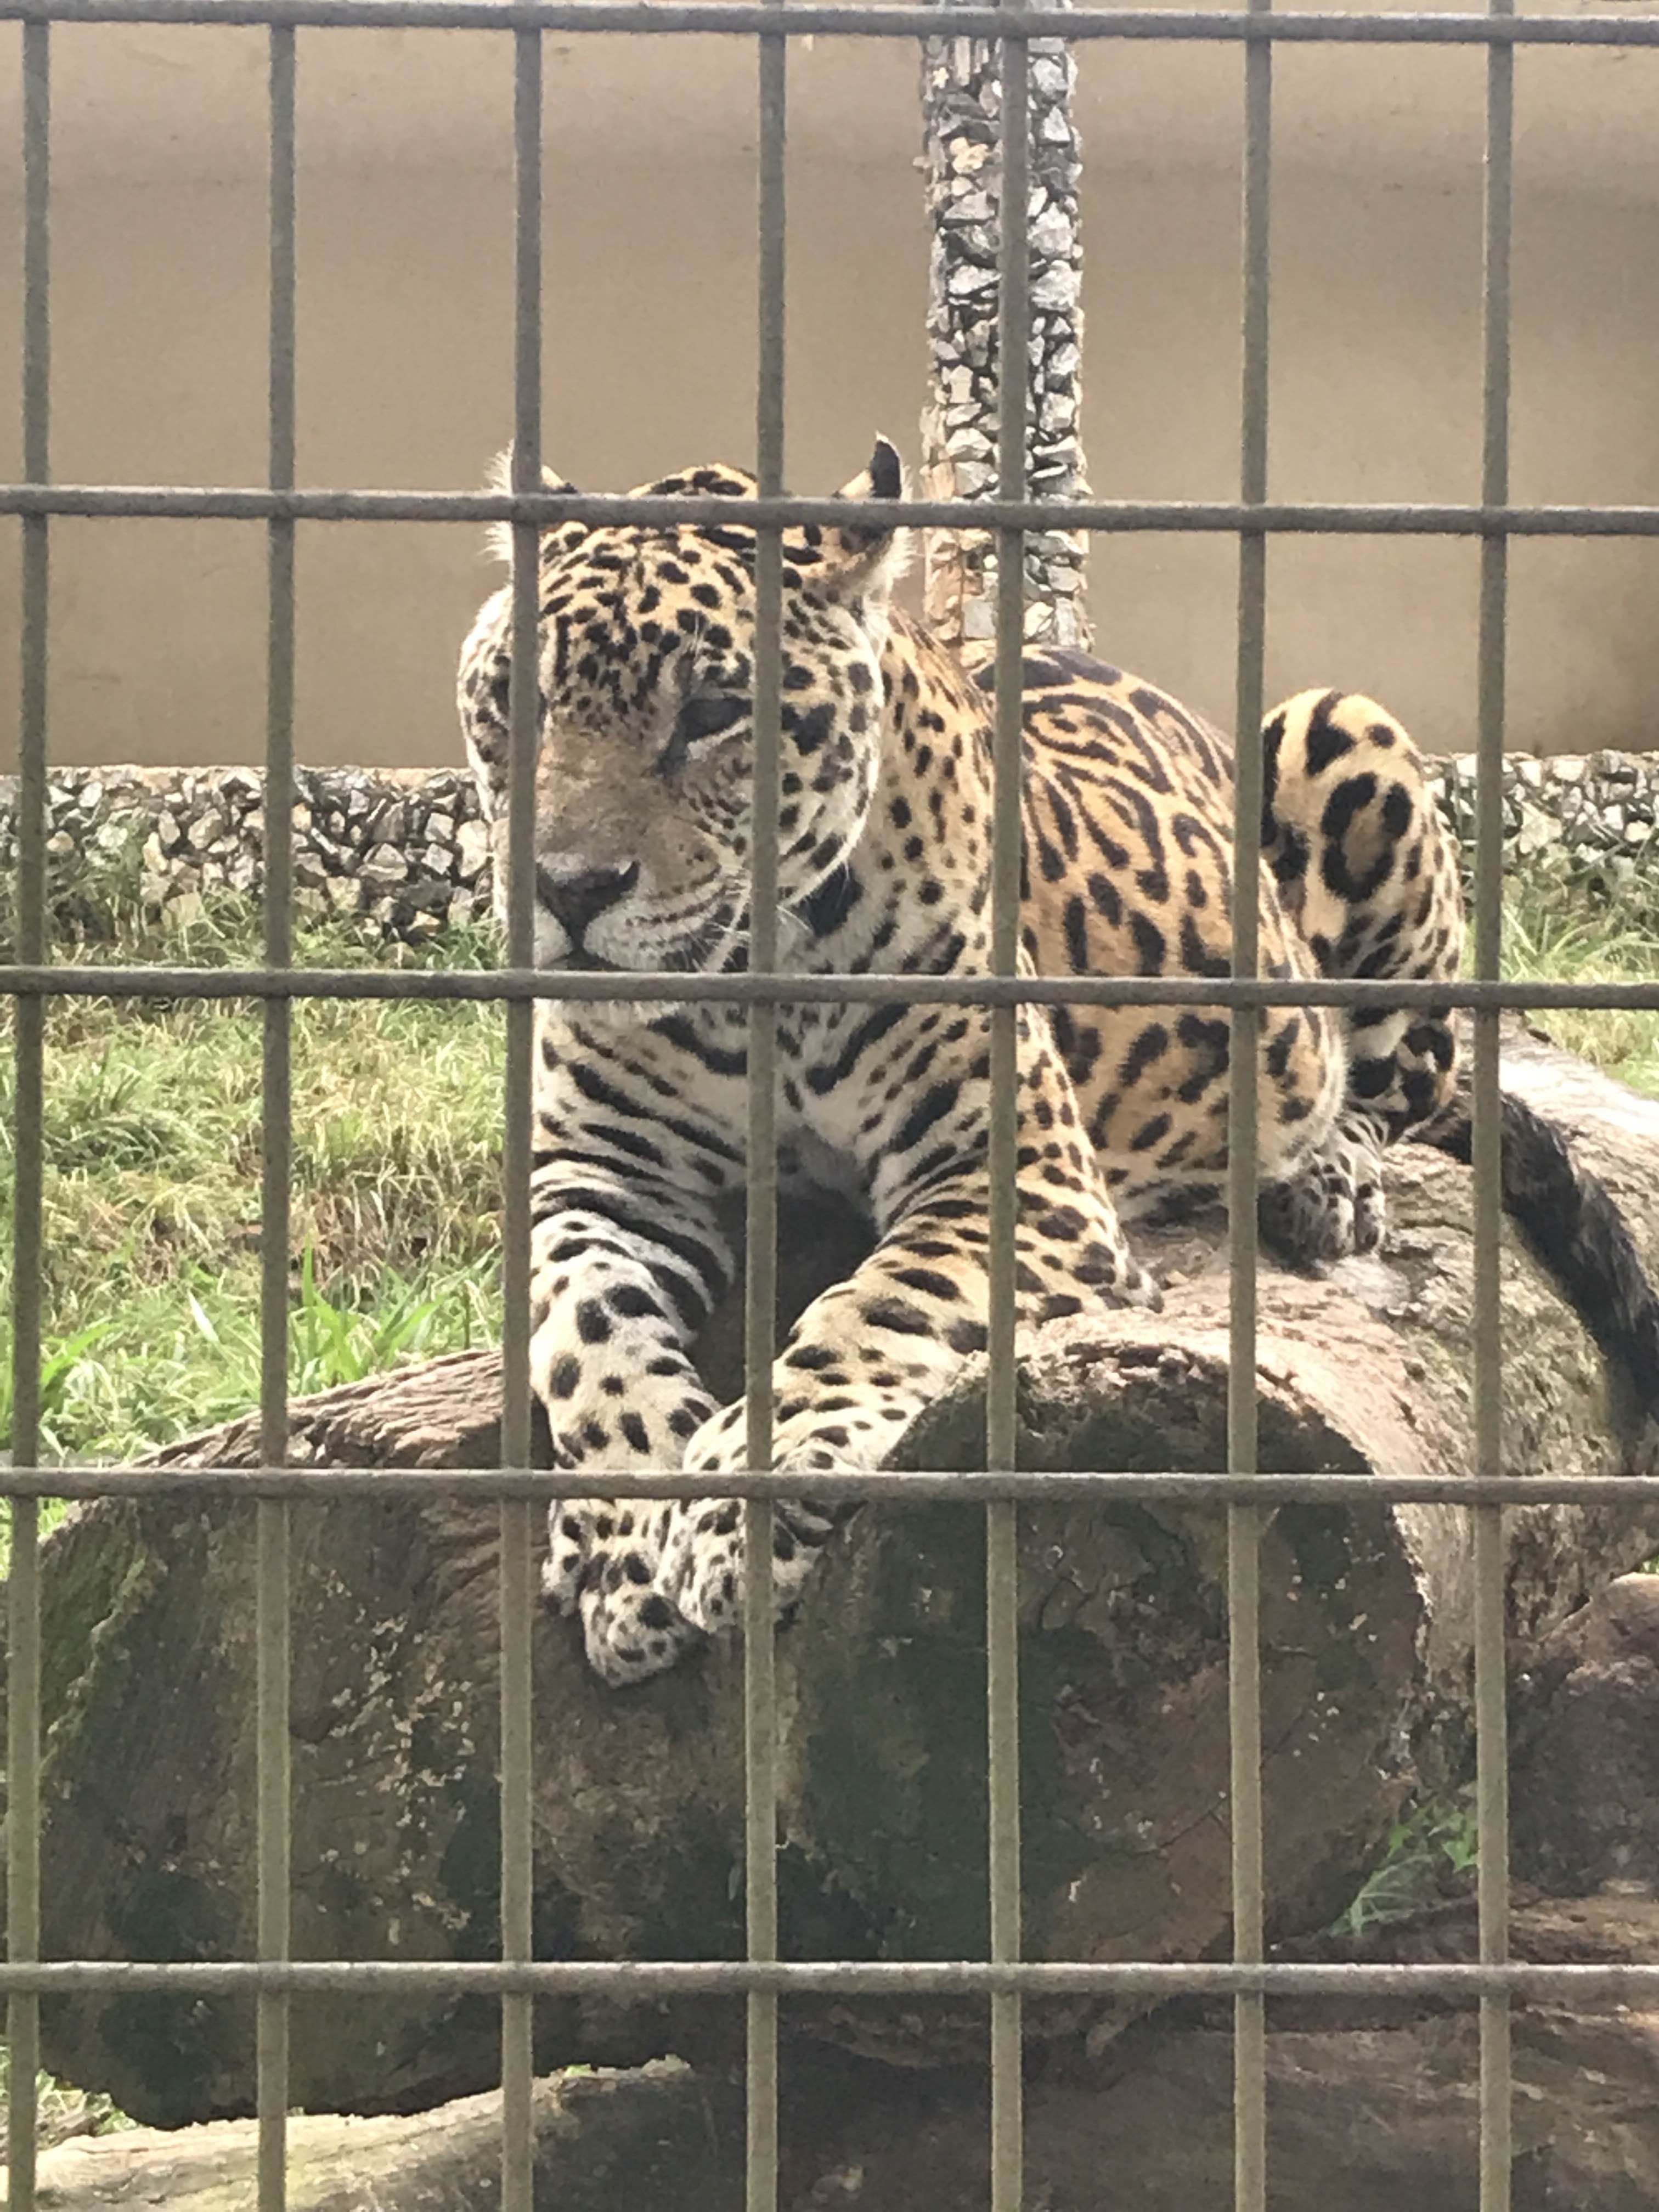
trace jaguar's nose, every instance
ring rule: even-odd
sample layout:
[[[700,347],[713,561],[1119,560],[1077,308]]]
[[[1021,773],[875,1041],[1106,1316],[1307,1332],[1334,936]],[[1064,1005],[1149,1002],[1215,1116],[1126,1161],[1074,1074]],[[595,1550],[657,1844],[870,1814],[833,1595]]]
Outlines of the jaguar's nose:
[[[637,862],[623,869],[596,869],[572,874],[560,874],[544,865],[537,866],[536,884],[539,903],[558,921],[574,945],[580,944],[587,927],[633,887],[639,875]]]

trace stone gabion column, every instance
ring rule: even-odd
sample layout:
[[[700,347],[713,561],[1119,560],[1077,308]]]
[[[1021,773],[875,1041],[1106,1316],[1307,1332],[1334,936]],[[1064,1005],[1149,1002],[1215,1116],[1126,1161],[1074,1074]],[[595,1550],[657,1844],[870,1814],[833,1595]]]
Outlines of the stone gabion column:
[[[998,49],[992,43],[944,35],[923,42],[921,76],[927,206],[932,234],[929,305],[930,398],[922,416],[923,494],[930,497],[984,497],[994,492],[999,378],[997,257],[1002,205],[997,138],[1002,103]],[[1080,305],[1079,146],[1072,109],[1076,64],[1062,41],[1031,42],[1030,82],[1030,198],[1024,216],[1030,252],[1031,324],[1028,404],[1028,483],[1033,497],[1083,497],[1088,491],[1079,424],[1082,313]],[[995,544],[988,534],[932,532],[925,561],[927,619],[955,641],[989,638],[994,623]],[[1026,638],[1087,648],[1091,635],[1083,597],[1086,538],[1080,532],[1035,533],[1026,540]]]

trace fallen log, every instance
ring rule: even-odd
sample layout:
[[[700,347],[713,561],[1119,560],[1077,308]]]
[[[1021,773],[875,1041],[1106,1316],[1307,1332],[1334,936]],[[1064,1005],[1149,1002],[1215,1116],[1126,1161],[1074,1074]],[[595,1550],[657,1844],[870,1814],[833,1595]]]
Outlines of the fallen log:
[[[46,1550],[46,1950],[48,1956],[227,1960],[254,1950],[253,1515],[249,1504],[163,1489],[77,1510]],[[497,1955],[496,1513],[488,1505],[392,1494],[337,1498],[293,1514],[294,1930],[297,1957],[477,1960]],[[1055,1498],[1021,1516],[1025,1949],[1033,1960],[1190,1959],[1224,1948],[1230,1928],[1224,1528],[1216,1508]],[[958,1503],[866,1509],[831,1553],[779,1656],[783,1745],[779,1868],[786,1956],[908,1960],[985,1955],[983,1518]],[[1468,1518],[1452,1505],[1286,1506],[1264,1528],[1262,1652],[1269,1918],[1284,1935],[1322,1927],[1347,1903],[1419,1771],[1445,1772],[1468,1745],[1471,1577]],[[546,1619],[535,1636],[536,1947],[543,1959],[735,1958],[742,1954],[741,1657],[725,1649],[620,1697],[586,1674],[573,1627]],[[1659,1240],[1659,1109],[1516,1031],[1508,1065],[1504,1333],[1504,1462],[1515,1474],[1606,1476],[1652,1463],[1659,1361],[1644,1370]],[[1392,1244],[1319,1284],[1262,1270],[1259,1374],[1262,1467],[1285,1472],[1464,1473],[1469,1460],[1471,1182],[1455,1158],[1419,1146],[1391,1163]],[[1225,1465],[1226,1266],[1212,1232],[1195,1224],[1146,1241],[1169,1285],[1164,1313],[1058,1325],[1026,1348],[1020,1382],[1020,1464],[1034,1468],[1218,1469]],[[44,2007],[46,2063],[141,2118],[169,2124],[249,2109],[252,2010],[246,1999],[86,1992]],[[307,2107],[408,2112],[496,2079],[496,2008],[487,1997],[416,1993],[295,2001],[294,2100]],[[497,1455],[495,1362],[483,1353],[436,1362],[294,1406],[293,1462],[371,1468],[489,1467]],[[1659,1516],[1597,1503],[1532,1507],[1509,1515],[1508,1611],[1516,1668],[1585,1597],[1659,1548]],[[562,1995],[538,2002],[537,2061],[629,2064],[670,2050],[714,2062],[741,2034],[735,2001],[647,2004]],[[983,2049],[978,2004],[797,1999],[791,2023],[857,2051],[938,2064]],[[905,1439],[896,1466],[971,1468],[981,1456],[980,1380],[972,1372]],[[257,1424],[244,1420],[157,1455],[171,1468],[258,1464]],[[1060,2001],[1029,2008],[1031,2036],[1111,2030],[1123,2014]],[[842,1266],[817,1231],[785,1249]],[[1570,1152],[1538,1116],[1560,1101]]]
[[[710,2138],[711,2092],[682,2062],[650,2064],[628,2074],[581,2073],[536,2082],[532,2104],[535,2201],[563,2212],[615,2212],[623,2194],[686,2212],[728,2212],[733,2160],[729,2145]],[[298,2114],[288,2122],[287,2212],[474,2212],[500,2185],[501,2096],[486,2093],[404,2118]],[[40,2203],[56,2212],[100,2212],[107,2207],[164,2203],[173,2212],[244,2212],[254,2202],[258,2179],[258,2124],[222,2121],[170,2130],[139,2129],[78,2138],[42,2157],[37,2176]],[[720,2084],[719,2104],[730,2107],[730,2090]]]
[[[1516,1685],[1512,1742],[1515,1869],[1522,1877],[1566,1895],[1612,1888],[1651,1896],[1659,1892],[1659,1573],[1618,1580],[1544,1640],[1526,1676]]]
[[[1476,2192],[1478,2027],[1467,2010],[1327,1999],[1273,2008],[1266,2059],[1273,2211],[1466,2212]],[[1226,2201],[1231,2189],[1232,2042],[1223,2021],[1204,2011],[1146,2023],[1097,2061],[1066,2052],[1026,2084],[1026,2203],[1079,2212],[1179,2212]],[[981,2069],[948,2069],[919,2079],[798,2045],[783,2052],[781,2203],[786,2212],[984,2211],[988,2123]],[[1651,2094],[1659,2054],[1659,2013],[1616,2007],[1590,2012],[1532,2003],[1513,2022],[1515,2203],[1584,2212],[1646,2212],[1659,2197],[1659,2105]],[[715,2212],[742,2201],[744,2139],[741,2088],[731,2070],[659,2062],[631,2073],[569,2075],[535,2084],[532,2104],[534,2203],[550,2212],[609,2212],[637,2202]],[[295,2117],[289,2125],[290,2212],[465,2212],[493,2200],[500,2156],[500,2098],[491,2093],[409,2118]],[[45,2155],[39,2172],[40,2201],[62,2212],[164,2202],[176,2212],[240,2212],[252,2201],[258,2130],[246,2121],[82,2139]],[[1659,1958],[1659,1907],[1535,1900],[1516,1911],[1513,1942],[1517,1958],[1619,1962]],[[1472,1911],[1352,1948],[1370,1960],[1463,1960],[1475,1953]]]

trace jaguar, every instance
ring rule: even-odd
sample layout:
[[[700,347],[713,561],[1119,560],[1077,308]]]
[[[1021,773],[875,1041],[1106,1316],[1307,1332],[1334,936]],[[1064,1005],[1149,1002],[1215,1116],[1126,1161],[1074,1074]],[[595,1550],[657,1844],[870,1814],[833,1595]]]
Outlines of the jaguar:
[[[697,1334],[734,1279],[747,1169],[746,1012],[696,995],[690,979],[746,969],[755,844],[756,533],[736,508],[728,524],[647,527],[564,520],[541,534],[532,911],[538,969],[617,975],[615,998],[538,1001],[534,1087],[531,1378],[571,1491],[550,1509],[544,1594],[581,1620],[590,1663],[611,1685],[643,1680],[742,1617],[743,1513],[730,1498],[642,1504],[581,1494],[609,1470],[734,1472],[746,1459],[744,1404],[717,1405],[692,1358]],[[894,603],[909,547],[883,507],[904,491],[900,457],[886,439],[842,494],[846,519],[783,532],[777,966],[792,975],[973,977],[992,972],[993,680]],[[869,1221],[868,1257],[806,1306],[778,1349],[773,1464],[797,1473],[872,1469],[988,1335],[991,1012],[983,1006],[863,999],[782,1006],[775,1026],[780,1176],[847,1198]],[[1219,732],[1145,681],[1075,651],[1031,650],[1024,659],[1019,973],[1042,976],[1221,978],[1230,972],[1234,889],[1232,748]],[[1016,1012],[1016,1295],[1018,1326],[1158,1301],[1123,1225],[1218,1188],[1226,1174],[1231,1021],[1223,1008],[1024,1005]],[[1266,718],[1260,890],[1260,970],[1270,978],[1450,978],[1459,968],[1464,922],[1456,859],[1406,730],[1369,697],[1311,689]],[[1457,1054],[1449,1012],[1361,1003],[1270,1008],[1259,1019],[1260,1231],[1285,1261],[1316,1271],[1377,1246],[1384,1232],[1383,1151],[1437,1115],[1452,1092]],[[471,765],[494,839],[497,912],[511,896],[506,826],[513,590],[505,585],[485,602],[462,652],[458,699]],[[839,1517],[829,1503],[798,1500],[775,1513],[774,1590],[787,1619]],[[711,464],[640,487],[644,495],[753,498],[751,475]],[[629,1000],[628,975],[684,971],[684,1000]]]

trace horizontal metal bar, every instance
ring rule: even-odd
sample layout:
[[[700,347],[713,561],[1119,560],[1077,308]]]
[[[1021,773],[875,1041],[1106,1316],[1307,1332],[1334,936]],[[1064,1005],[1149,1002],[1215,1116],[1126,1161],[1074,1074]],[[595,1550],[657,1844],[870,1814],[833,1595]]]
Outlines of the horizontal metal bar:
[[[1384,1476],[1368,1474],[1009,1471],[822,1472],[609,1470],[584,1467],[581,1486],[607,1497],[800,1498],[905,1505],[947,1499],[981,1504],[1003,1500],[1076,1502],[1083,1498],[1196,1505],[1249,1504],[1263,1508],[1311,1504],[1358,1507],[1379,1504],[1591,1504],[1659,1507],[1659,1475],[1533,1477]],[[0,1497],[70,1498],[201,1495],[325,1501],[344,1497],[487,1503],[506,1499],[546,1501],[571,1493],[570,1473],[526,1469],[213,1468],[48,1468],[0,1469]]]
[[[104,968],[0,963],[0,997],[228,1000],[283,997],[324,1000],[686,1003],[879,1004],[995,1006],[1018,1004],[1110,1006],[1347,1006],[1606,1010],[1659,1010],[1659,979],[1624,982],[1240,978],[857,975],[694,975],[684,971],[571,972],[544,970],[210,969],[173,967]]]
[[[655,4],[655,0],[0,0],[0,20],[33,21],[264,25],[347,28],[545,30],[564,33],[815,36],[924,39],[941,35],[939,17],[931,8],[794,4],[783,25],[764,4]],[[1644,46],[1659,44],[1659,18],[1607,15],[1494,19],[1468,15],[1289,14],[1267,18],[1224,11],[1008,9],[974,6],[951,9],[949,33],[970,38],[1378,44]]]
[[[530,1963],[327,1960],[299,1962],[117,1962],[73,1960],[0,1966],[0,1995],[28,1990],[55,1996],[172,1991],[184,1998],[273,1991],[294,1995],[406,1996],[414,1992],[603,1996],[644,2002],[670,1996],[738,1996],[757,1991],[781,1995],[964,1996],[1017,1992],[1033,1996],[1089,1994],[1159,1998],[1193,1994],[1311,1996],[1474,1997],[1499,1990],[1528,2000],[1573,2003],[1651,2003],[1659,1998],[1659,1964],[1266,1964],[1132,1962],[1054,1963],[794,1961],[550,1961]]]
[[[846,505],[831,498],[789,495],[740,500],[711,495],[301,489],[13,483],[0,486],[0,514],[84,518],[462,523],[534,522],[549,527],[574,519],[599,526],[659,526],[743,523],[836,526],[846,520]],[[1584,537],[1659,535],[1659,506],[1298,502],[1006,500],[910,500],[883,503],[895,526],[1146,532],[1267,533],[1365,535]],[[1658,17],[1642,20],[1659,32]]]

